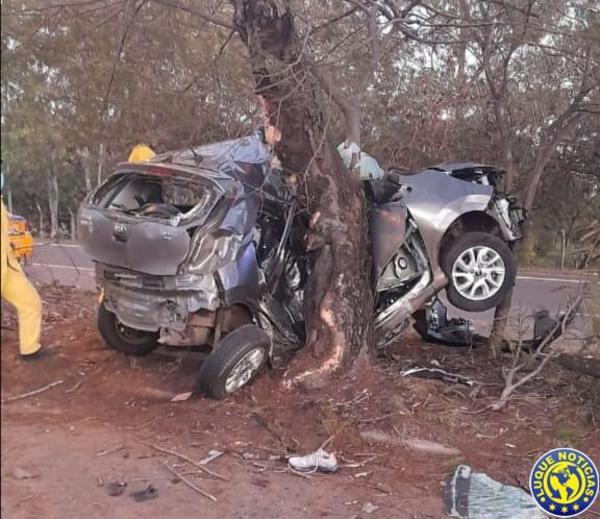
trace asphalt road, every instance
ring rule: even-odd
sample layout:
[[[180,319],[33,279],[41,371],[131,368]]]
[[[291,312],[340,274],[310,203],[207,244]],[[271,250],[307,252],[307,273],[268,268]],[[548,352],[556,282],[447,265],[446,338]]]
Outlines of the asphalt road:
[[[530,315],[536,310],[546,308],[552,313],[556,313],[567,306],[569,299],[582,290],[587,283],[598,287],[598,282],[593,278],[581,279],[572,275],[557,273],[534,273],[527,271],[518,275],[513,297],[512,320],[514,329],[518,322],[524,322],[523,317]],[[93,263],[78,244],[66,244],[38,244],[35,249],[31,263],[26,269],[34,280],[42,282],[57,282],[62,284],[78,286],[84,289],[95,290]],[[477,330],[481,333],[487,333],[493,317],[493,311],[473,314],[450,308],[449,312],[450,316],[461,316],[471,320]]]

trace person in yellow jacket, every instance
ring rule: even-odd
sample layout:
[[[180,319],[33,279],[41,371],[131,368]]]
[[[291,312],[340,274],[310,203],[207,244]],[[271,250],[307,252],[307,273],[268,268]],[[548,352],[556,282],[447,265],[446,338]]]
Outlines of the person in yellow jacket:
[[[142,162],[150,160],[156,155],[154,151],[146,144],[137,144],[132,150],[127,161],[132,162]]]
[[[0,218],[1,228],[0,245],[1,279],[0,294],[3,299],[15,307],[18,314],[20,355],[25,359],[38,358],[42,350],[40,343],[42,316],[42,303],[39,294],[26,277],[19,263],[13,254],[9,243],[8,232],[9,221],[8,214],[3,202],[0,200],[1,211]]]

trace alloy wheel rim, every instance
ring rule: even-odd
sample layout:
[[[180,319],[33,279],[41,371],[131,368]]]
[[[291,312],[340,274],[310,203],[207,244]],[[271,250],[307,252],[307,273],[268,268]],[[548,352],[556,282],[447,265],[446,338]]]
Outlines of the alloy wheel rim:
[[[497,251],[487,246],[474,246],[467,249],[458,256],[452,268],[452,279],[457,291],[462,297],[474,301],[479,301],[487,299],[498,293],[505,279],[506,269],[503,259]]]
[[[263,348],[258,347],[250,351],[241,358],[231,371],[226,379],[225,388],[226,393],[232,393],[243,386],[250,381],[250,380],[260,367],[265,357],[265,352]]]

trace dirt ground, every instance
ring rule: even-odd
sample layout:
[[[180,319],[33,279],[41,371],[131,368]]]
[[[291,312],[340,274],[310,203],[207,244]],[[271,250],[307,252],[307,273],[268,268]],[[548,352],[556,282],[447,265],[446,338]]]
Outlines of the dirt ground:
[[[390,357],[380,360],[370,372],[342,377],[329,391],[286,391],[279,385],[279,373],[264,373],[256,382],[228,400],[217,402],[195,397],[185,401],[171,402],[173,396],[193,389],[202,359],[197,353],[182,350],[156,352],[145,358],[132,359],[107,349],[97,333],[94,318],[95,295],[56,287],[44,287],[45,313],[44,341],[54,352],[49,358],[25,364],[17,356],[15,315],[4,307],[2,321],[2,494],[2,519],[139,518],[300,518],[307,517],[356,518],[445,518],[442,500],[444,482],[455,465],[464,462],[506,484],[526,487],[531,465],[546,450],[560,446],[578,447],[600,463],[600,381],[551,365],[542,376],[525,385],[504,411],[486,411],[501,391],[500,361],[492,361],[486,351],[424,344],[409,333]],[[312,451],[328,440],[342,467],[336,474],[300,476],[286,470],[285,455]],[[475,387],[400,376],[406,366],[436,364],[476,379]],[[429,440],[457,450],[458,454],[434,455],[407,448],[406,440]],[[225,453],[205,466],[214,474],[203,473],[198,466],[159,449],[167,449],[199,462],[213,449]],[[151,485],[158,492],[154,498],[139,502],[131,494]],[[387,434],[388,443],[371,443],[363,439],[364,431]],[[187,486],[168,466],[201,490],[217,498],[213,501]],[[15,396],[61,381],[38,395],[12,400]]]

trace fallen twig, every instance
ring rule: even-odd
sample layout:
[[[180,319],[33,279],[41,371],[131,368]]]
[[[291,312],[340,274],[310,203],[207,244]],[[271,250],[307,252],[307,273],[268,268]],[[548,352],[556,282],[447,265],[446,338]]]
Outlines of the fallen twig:
[[[193,460],[187,456],[154,444],[147,442],[138,439],[139,442],[160,452],[174,456],[179,458],[193,465],[198,468],[202,471],[214,477],[223,481],[228,481],[228,478],[209,469],[200,463]]]
[[[401,376],[414,376],[422,378],[437,379],[452,383],[457,383],[469,386],[473,386],[475,383],[473,379],[459,374],[447,372],[447,371],[437,368],[419,367],[415,367],[401,372]]]
[[[290,473],[297,476],[302,477],[306,479],[311,479],[312,476],[310,474],[301,472],[294,469],[290,467],[286,467],[285,469],[279,470],[275,470],[272,472],[281,473]]]
[[[63,380],[58,380],[38,389],[21,394],[6,398],[2,400],[2,403],[12,402],[13,401],[18,400],[37,395],[63,383]]]
[[[116,452],[125,448],[125,445],[121,443],[114,447],[101,451],[96,454],[97,457],[100,457]]]
[[[446,446],[436,442],[428,440],[414,438],[410,439],[405,439],[393,436],[377,430],[360,431],[360,436],[367,441],[375,443],[381,443],[403,447],[414,451],[432,455],[453,456],[460,455],[460,451],[455,448]]]
[[[73,386],[65,390],[65,393],[70,393],[75,391],[81,387],[82,383],[82,379],[81,379]]]
[[[354,420],[355,422],[360,423],[371,423],[381,421],[394,416],[401,415],[406,416],[407,413],[406,413],[402,411],[397,411],[395,412],[389,413],[381,416],[372,418],[364,419],[358,419]]]
[[[349,468],[360,468],[365,466],[366,464],[371,462],[378,458],[382,457],[384,455],[380,454],[376,454],[378,455],[373,455],[360,462],[345,463],[341,465],[342,467]]]
[[[333,441],[335,438],[336,437],[337,433],[333,435],[332,435],[328,438],[320,445],[319,449],[322,450],[326,449]]]
[[[165,462],[163,460],[159,460],[162,465],[164,466],[173,474],[180,480],[189,487],[203,496],[215,502],[219,500],[216,497],[209,493],[203,490],[198,487],[175,469],[170,466]]]
[[[554,359],[558,356],[558,352],[549,350],[541,360],[535,369],[519,378],[517,378],[518,374],[525,368],[542,356],[544,348],[551,345],[554,341],[564,334],[567,327],[570,323],[578,308],[582,300],[581,295],[578,295],[568,307],[566,312],[561,318],[557,319],[553,327],[548,331],[546,335],[533,352],[530,359],[519,363],[522,346],[522,342],[520,341],[514,354],[510,369],[503,368],[502,372],[505,382],[505,386],[498,400],[489,406],[490,410],[497,411],[503,409],[510,399],[513,392],[518,388],[538,375],[550,360]]]

